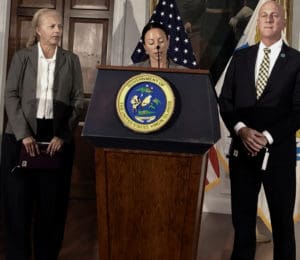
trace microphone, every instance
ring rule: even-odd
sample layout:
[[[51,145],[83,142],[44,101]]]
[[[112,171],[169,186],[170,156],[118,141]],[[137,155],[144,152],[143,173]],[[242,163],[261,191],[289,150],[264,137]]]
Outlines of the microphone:
[[[159,54],[160,46],[158,45],[156,46],[158,57],[158,68],[160,68],[160,52]]]

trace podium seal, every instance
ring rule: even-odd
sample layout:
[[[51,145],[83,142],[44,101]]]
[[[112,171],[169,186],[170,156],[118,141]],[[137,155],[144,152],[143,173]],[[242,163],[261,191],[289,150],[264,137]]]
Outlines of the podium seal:
[[[125,82],[121,87],[116,98],[116,107],[118,115],[123,124],[130,129],[136,132],[143,133],[148,133],[156,131],[162,128],[169,120],[173,114],[175,103],[175,99],[173,91],[167,81],[160,77],[153,74],[143,73],[132,77]]]

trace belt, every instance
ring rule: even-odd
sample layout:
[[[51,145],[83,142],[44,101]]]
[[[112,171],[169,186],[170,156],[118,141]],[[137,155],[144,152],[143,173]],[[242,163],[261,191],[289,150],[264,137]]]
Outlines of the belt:
[[[232,11],[229,9],[223,9],[219,8],[221,9],[215,8],[206,8],[206,12],[209,13],[213,13],[217,14],[224,13],[228,13]]]

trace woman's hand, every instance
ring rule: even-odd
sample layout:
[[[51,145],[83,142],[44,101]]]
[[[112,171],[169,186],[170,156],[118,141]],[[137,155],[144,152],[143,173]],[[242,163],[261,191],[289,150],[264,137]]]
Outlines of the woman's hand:
[[[35,156],[40,154],[39,148],[37,142],[36,144],[36,140],[31,136],[27,137],[25,137],[22,141],[22,142],[25,147],[26,151],[30,156],[35,157]]]
[[[64,142],[61,138],[54,136],[50,142],[47,148],[47,153],[51,155],[49,156],[53,156],[56,152],[60,151],[62,147]]]

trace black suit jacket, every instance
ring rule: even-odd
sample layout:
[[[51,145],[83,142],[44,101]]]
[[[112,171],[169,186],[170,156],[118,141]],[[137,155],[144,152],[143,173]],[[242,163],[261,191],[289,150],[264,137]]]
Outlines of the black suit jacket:
[[[295,149],[296,144],[295,139],[295,132],[300,126],[300,53],[284,44],[270,75],[267,85],[262,95],[258,101],[256,98],[255,73],[255,65],[259,44],[240,50],[235,53],[228,68],[219,100],[221,115],[225,123],[233,138],[233,149],[239,150],[241,156],[246,155],[245,149],[239,137],[237,137],[234,131],[234,126],[241,121],[251,128],[261,131],[267,130],[272,135],[274,142],[269,148],[270,152],[269,167],[281,164],[296,164],[296,158]]]

